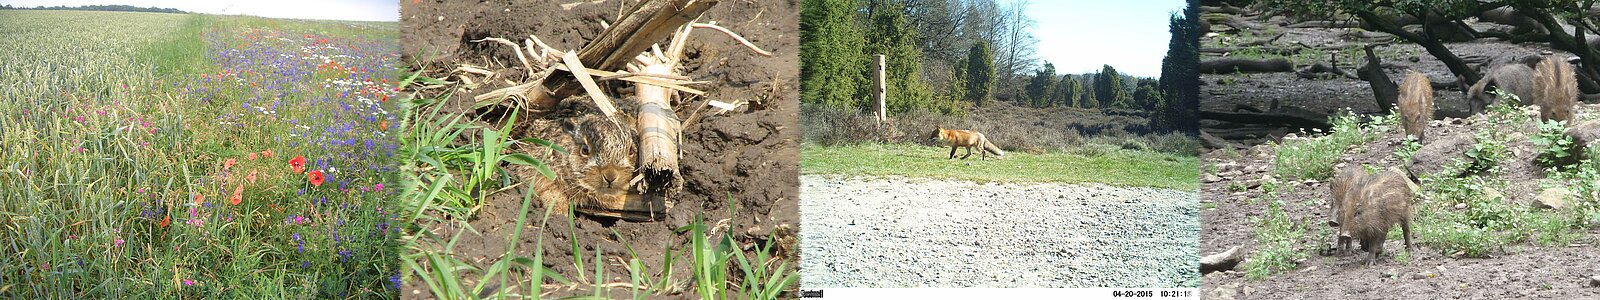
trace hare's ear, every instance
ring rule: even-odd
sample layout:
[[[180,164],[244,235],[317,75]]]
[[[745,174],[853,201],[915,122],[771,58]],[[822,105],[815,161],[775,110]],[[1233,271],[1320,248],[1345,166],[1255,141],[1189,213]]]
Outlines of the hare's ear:
[[[576,149],[580,155],[588,155],[592,152],[589,146],[589,140],[583,132],[579,125],[571,119],[566,119],[561,122],[562,130],[570,137],[573,142]]]
[[[579,136],[578,128],[577,124],[570,119],[563,119],[560,123],[562,130],[569,135],[575,138]]]

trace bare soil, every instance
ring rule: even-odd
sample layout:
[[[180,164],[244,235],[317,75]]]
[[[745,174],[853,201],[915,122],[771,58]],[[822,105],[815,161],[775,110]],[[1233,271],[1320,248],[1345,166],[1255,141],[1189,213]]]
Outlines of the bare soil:
[[[693,259],[680,251],[689,244],[689,234],[675,231],[702,213],[711,225],[725,219],[736,241],[747,250],[781,239],[777,253],[793,263],[797,258],[792,230],[777,230],[779,237],[768,240],[776,227],[797,228],[798,224],[798,8],[797,1],[723,1],[700,18],[700,22],[715,21],[776,55],[766,58],[748,51],[729,38],[700,29],[693,34],[680,73],[711,84],[697,87],[708,92],[707,98],[759,102],[722,115],[709,117],[684,129],[681,170],[687,179],[684,191],[670,200],[675,202],[664,221],[639,223],[579,217],[569,232],[566,220],[551,220],[549,228],[536,228],[539,206],[519,242],[519,255],[530,256],[536,240],[543,236],[545,265],[570,278],[590,270],[575,270],[573,255],[584,255],[590,264],[597,248],[605,258],[607,282],[628,282],[625,261],[634,252],[659,277],[664,255],[674,255],[673,276],[685,289],[692,280],[689,264]],[[439,78],[463,62],[487,67],[507,75],[503,79],[520,82],[523,75],[507,66],[519,65],[513,50],[500,44],[470,42],[487,36],[520,41],[532,33],[556,49],[576,49],[600,33],[599,21],[616,22],[620,7],[632,1],[606,1],[580,4],[567,11],[559,1],[402,1],[403,62]],[[480,234],[466,233],[455,246],[455,256],[483,269],[501,257],[518,215],[524,189],[493,195],[469,224]],[[510,84],[499,82],[458,94],[447,105],[459,112],[470,106],[472,97]],[[449,238],[461,230],[450,224],[421,224],[425,229]],[[416,282],[408,282],[406,297],[425,296],[426,290]],[[588,294],[580,290],[561,290],[550,296]],[[573,253],[570,242],[576,239],[581,253]]]

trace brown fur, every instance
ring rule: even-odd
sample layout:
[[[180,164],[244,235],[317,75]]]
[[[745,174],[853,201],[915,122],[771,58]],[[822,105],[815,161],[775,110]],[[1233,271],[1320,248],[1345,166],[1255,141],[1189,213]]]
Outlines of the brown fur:
[[[1332,198],[1329,204],[1327,216],[1333,218],[1327,222],[1331,227],[1339,227],[1341,222],[1345,221],[1342,217],[1342,212],[1350,209],[1344,206],[1350,203],[1356,203],[1350,197],[1358,193],[1359,187],[1364,185],[1372,176],[1359,166],[1349,166],[1341,169],[1331,182],[1331,194]],[[1336,248],[1339,253],[1347,253],[1350,248],[1350,236],[1341,233],[1336,238]]]
[[[557,178],[553,179],[536,176],[534,188],[547,208],[554,208],[557,215],[566,215],[568,203],[581,207],[596,207],[615,209],[622,208],[635,175],[636,135],[630,118],[622,117],[616,119],[622,124],[615,124],[600,114],[588,114],[563,124],[562,133],[555,133],[550,130],[542,130],[552,136],[551,141],[566,148],[568,153],[555,155],[549,164]]]
[[[961,147],[966,147],[967,151],[965,155],[961,157],[963,160],[971,156],[973,147],[980,147],[980,160],[986,159],[988,154],[992,154],[1003,157],[1005,152],[986,138],[983,134],[972,130],[951,130],[940,127],[934,130],[927,139],[931,142],[942,142],[950,146],[951,150],[948,159],[954,159],[956,150]]]
[[[1432,119],[1434,111],[1433,96],[1430,80],[1423,74],[1413,70],[1407,76],[1400,87],[1398,105],[1402,119],[1402,125],[1405,132],[1420,141],[1424,139],[1426,126]]]
[[[1517,95],[1525,104],[1534,96],[1533,69],[1526,65],[1518,64],[1508,64],[1493,69],[1482,79],[1468,89],[1468,99],[1472,115],[1482,113],[1488,106],[1498,102],[1498,98],[1489,92],[1489,88],[1494,88]]]
[[[1362,249],[1370,254],[1367,262],[1369,266],[1384,252],[1383,245],[1386,240],[1389,229],[1398,224],[1402,228],[1406,248],[1412,248],[1410,226],[1412,189],[1405,171],[1393,168],[1375,176],[1369,175],[1357,165],[1343,169],[1334,184],[1335,203],[1330,208],[1335,210],[1336,221],[1329,224],[1338,227],[1339,248],[1341,252],[1347,250],[1351,240],[1360,241]]]
[[[1567,122],[1569,126],[1573,118],[1573,108],[1578,97],[1578,91],[1575,77],[1571,65],[1552,56],[1547,56],[1536,67],[1534,81],[1537,95],[1536,102],[1540,107],[1540,117],[1541,121],[1557,120]]]

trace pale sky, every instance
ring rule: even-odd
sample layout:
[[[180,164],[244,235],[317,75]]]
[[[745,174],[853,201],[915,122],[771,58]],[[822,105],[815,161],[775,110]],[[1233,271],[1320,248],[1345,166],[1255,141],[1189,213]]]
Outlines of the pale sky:
[[[24,7],[51,6],[124,5],[144,7],[173,8],[190,12],[231,15],[247,15],[276,18],[372,21],[398,21],[399,0],[273,0],[269,1],[221,0],[0,0],[0,4]]]
[[[1105,65],[1109,64],[1120,72],[1139,77],[1156,77],[1160,75],[1160,66],[1170,39],[1168,26],[1170,15],[1183,9],[1187,4],[1182,0],[1145,0],[1123,1],[1091,0],[1033,0],[1028,10],[1030,17],[1037,22],[1032,34],[1039,40],[1037,47],[1038,57],[1053,64],[1057,74],[1076,74],[1097,72]]]

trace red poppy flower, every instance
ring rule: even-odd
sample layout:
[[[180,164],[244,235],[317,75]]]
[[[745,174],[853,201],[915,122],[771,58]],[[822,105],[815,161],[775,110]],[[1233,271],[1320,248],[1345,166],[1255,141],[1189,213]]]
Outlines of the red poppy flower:
[[[257,157],[257,153],[251,153],[247,155],[247,159],[251,160],[255,160]]]
[[[297,156],[289,161],[291,168],[297,173],[303,173],[305,169],[306,159],[302,156]]]
[[[387,121],[385,120],[381,121],[380,120],[379,127],[380,131],[387,131],[388,125]]]
[[[231,205],[239,205],[242,200],[243,186],[239,184],[236,188],[230,200]]]
[[[161,222],[159,224],[160,227],[164,228],[168,226],[171,222],[171,220],[170,216],[165,216]]]
[[[252,184],[256,182],[257,175],[257,171],[253,170],[246,176],[246,180]]]
[[[230,159],[225,160],[223,164],[224,170],[229,170],[232,166],[236,165],[236,160],[232,158],[228,158]]]
[[[318,170],[312,170],[308,175],[308,180],[314,187],[319,186],[324,182],[324,175],[322,171]]]
[[[262,149],[261,154],[267,158],[271,158],[274,156],[272,151],[269,149],[265,150],[263,150]]]
[[[196,193],[194,196],[194,200],[195,204],[203,204],[204,202],[204,198],[203,194]]]

